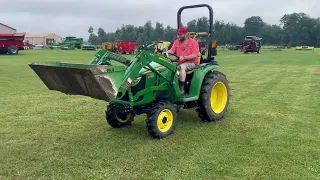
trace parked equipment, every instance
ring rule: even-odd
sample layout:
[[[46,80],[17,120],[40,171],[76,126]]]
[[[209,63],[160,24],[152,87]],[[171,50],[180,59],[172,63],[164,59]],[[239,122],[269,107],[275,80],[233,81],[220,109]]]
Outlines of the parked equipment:
[[[226,49],[231,50],[238,50],[242,49],[242,44],[227,44],[225,47]]]
[[[172,42],[166,41],[159,41],[156,46],[155,51],[155,53],[159,53],[162,54],[160,53],[165,52],[169,50],[173,44]]]
[[[67,36],[69,37],[65,37],[61,43],[60,45],[66,47],[70,47],[68,48],[73,47],[79,49],[81,49],[81,47],[83,43],[83,39],[82,38],[78,38],[71,36]]]
[[[261,44],[262,38],[261,38],[254,36],[246,36],[244,40],[242,42],[242,47],[241,51],[245,53],[252,52],[260,53]]]
[[[74,94],[88,96],[97,99],[108,101],[109,103],[106,110],[106,117],[107,121],[111,127],[118,128],[130,125],[133,121],[136,115],[147,114],[146,122],[148,131],[153,138],[164,138],[173,133],[178,120],[177,109],[175,105],[182,106],[186,109],[195,108],[199,116],[203,121],[212,122],[223,118],[229,103],[230,91],[227,79],[225,75],[217,70],[218,66],[215,59],[217,43],[211,39],[213,19],[213,12],[211,6],[204,4],[200,5],[186,6],[179,9],[178,14],[178,28],[181,27],[181,14],[183,10],[192,8],[207,7],[210,13],[210,27],[208,33],[209,51],[206,59],[200,57],[198,66],[193,70],[188,72],[186,83],[187,83],[186,92],[189,96],[182,96],[180,92],[177,72],[181,67],[175,64],[177,57],[173,55],[167,55],[165,56],[141,49],[132,61],[127,59],[120,55],[104,50],[100,50],[95,56],[89,64],[72,64],[56,62],[42,63],[33,62],[30,66],[50,90],[54,90],[69,94]]]
[[[132,41],[118,41],[116,46],[117,48],[117,53],[120,54],[134,54],[136,47],[136,42]]]
[[[312,46],[297,46],[295,50],[314,50],[314,47]]]
[[[24,48],[24,50],[33,49],[33,45],[31,44],[30,44],[29,40],[23,40]]]
[[[83,50],[96,51],[96,47],[94,45],[90,45],[88,44],[86,45],[82,45],[82,48],[81,49]]]
[[[63,50],[75,50],[75,45],[73,44],[64,44],[60,46],[60,49]]]
[[[18,54],[19,50],[24,50],[24,42],[25,33],[16,33],[12,34],[0,34],[0,54],[5,54],[14,55]]]
[[[107,43],[102,43],[101,48],[102,46],[102,50],[105,50],[113,52],[117,52],[117,43],[111,42],[105,42]]]
[[[189,32],[189,37],[195,39],[199,42],[199,46],[201,54],[204,55],[207,53],[208,49],[208,44],[207,40],[208,34],[207,32]]]

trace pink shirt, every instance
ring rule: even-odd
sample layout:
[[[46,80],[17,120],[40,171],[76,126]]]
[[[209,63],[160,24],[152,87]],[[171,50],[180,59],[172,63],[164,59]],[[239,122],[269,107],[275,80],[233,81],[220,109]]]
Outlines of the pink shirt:
[[[193,63],[197,65],[198,61],[198,58],[200,53],[199,49],[199,45],[197,41],[189,37],[185,45],[183,46],[180,42],[179,40],[175,40],[171,49],[169,50],[178,56],[184,56],[195,55],[198,57],[192,60],[186,60],[177,62],[177,64],[181,64],[187,62]]]

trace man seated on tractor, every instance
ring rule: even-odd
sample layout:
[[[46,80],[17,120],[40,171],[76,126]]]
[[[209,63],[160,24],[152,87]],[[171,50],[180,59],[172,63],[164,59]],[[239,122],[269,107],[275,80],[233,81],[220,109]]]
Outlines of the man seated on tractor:
[[[199,46],[198,42],[195,40],[191,38],[189,38],[187,29],[184,27],[180,27],[182,28],[179,28],[177,33],[178,39],[174,41],[174,42],[171,48],[168,52],[168,53],[177,55],[179,58],[176,63],[177,64],[181,66],[181,69],[179,73],[179,85],[182,95],[184,95],[184,89],[186,77],[186,72],[194,69],[198,63],[198,59],[200,55]]]

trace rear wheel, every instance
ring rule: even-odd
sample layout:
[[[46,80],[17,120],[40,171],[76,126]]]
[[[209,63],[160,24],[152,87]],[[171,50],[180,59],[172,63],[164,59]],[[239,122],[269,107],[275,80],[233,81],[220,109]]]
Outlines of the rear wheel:
[[[109,125],[114,128],[119,128],[131,125],[131,124],[134,119],[134,114],[130,113],[122,113],[116,112],[116,111],[113,106],[108,106],[107,110],[106,111],[106,119]]]
[[[165,102],[158,102],[154,107],[148,114],[147,112],[147,119],[146,121],[149,134],[154,138],[162,139],[174,133],[175,125],[176,125],[177,115],[176,109],[172,104]]]
[[[215,71],[216,72],[211,72],[207,74],[203,82],[199,102],[199,108],[197,110],[199,116],[203,121],[210,122],[218,120],[222,118],[227,110],[229,102],[230,94],[230,90],[227,79],[226,78],[222,73]]]
[[[8,52],[10,55],[14,55],[18,54],[18,48],[15,46],[12,46],[8,47]]]

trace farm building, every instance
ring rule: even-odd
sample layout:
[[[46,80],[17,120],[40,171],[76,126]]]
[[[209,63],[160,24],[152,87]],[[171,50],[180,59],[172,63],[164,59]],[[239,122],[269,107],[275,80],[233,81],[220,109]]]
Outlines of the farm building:
[[[0,23],[0,35],[1,33],[4,34],[9,34],[16,33],[16,29],[13,28],[7,25]]]
[[[27,33],[25,37],[25,40],[28,40],[30,44],[43,45],[45,46],[50,44],[53,43],[61,43],[62,41],[62,37],[53,33],[49,34],[33,34]]]

